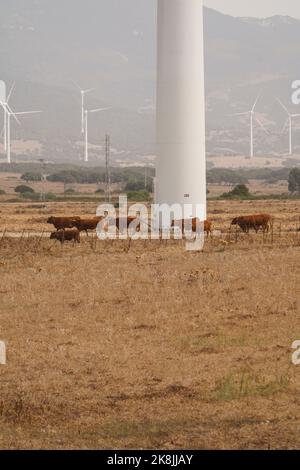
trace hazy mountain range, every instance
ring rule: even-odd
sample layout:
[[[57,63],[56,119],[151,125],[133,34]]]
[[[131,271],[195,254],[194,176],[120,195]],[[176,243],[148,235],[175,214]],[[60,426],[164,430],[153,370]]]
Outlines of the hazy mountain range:
[[[116,156],[119,160],[155,154],[154,137],[156,38],[156,2],[148,0],[61,0],[57,2],[49,0],[0,0],[0,77],[10,83],[16,80],[16,87],[11,103],[15,110],[42,109],[43,115],[23,119],[23,128],[13,126],[13,137],[35,139],[43,144],[42,154],[47,158],[78,161],[82,153],[76,142],[80,141],[80,94],[71,80],[77,81],[83,88],[95,87],[95,91],[89,94],[87,104],[91,109],[100,105],[112,105],[113,109],[103,114],[90,116],[90,141],[95,144],[102,144],[105,133],[110,133],[114,147],[120,152]],[[259,153],[283,152],[287,146],[287,135],[280,135],[286,116],[275,100],[279,96],[292,112],[300,112],[291,102],[291,82],[300,78],[299,62],[300,21],[287,17],[276,16],[268,19],[236,18],[205,8],[205,48],[208,152],[212,154],[247,153],[249,144],[249,125],[247,120],[228,116],[232,113],[249,110],[259,92],[263,93],[257,107],[260,120],[267,126],[270,133],[268,138],[258,126],[256,132],[256,148]],[[300,152],[300,121],[295,123],[295,144]],[[102,155],[98,148],[94,153],[94,157]]]

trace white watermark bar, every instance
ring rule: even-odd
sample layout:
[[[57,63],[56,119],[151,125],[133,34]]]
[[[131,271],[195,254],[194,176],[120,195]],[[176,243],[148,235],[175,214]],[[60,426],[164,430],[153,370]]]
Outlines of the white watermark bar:
[[[294,341],[291,347],[291,348],[296,351],[292,354],[292,361],[293,365],[297,366],[300,365],[300,340],[295,340],[297,341]]]
[[[292,90],[294,90],[292,94],[292,103],[295,105],[299,105],[300,103],[300,80],[294,80],[292,84]]]
[[[6,346],[4,341],[0,341],[0,365],[6,365]]]

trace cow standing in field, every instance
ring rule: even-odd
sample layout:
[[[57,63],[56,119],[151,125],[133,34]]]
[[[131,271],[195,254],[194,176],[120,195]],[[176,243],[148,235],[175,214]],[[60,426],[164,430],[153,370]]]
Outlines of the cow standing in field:
[[[191,218],[193,219],[183,220],[173,220],[171,226],[172,227],[177,227],[181,228],[183,234],[188,227],[189,231],[191,228],[193,233],[198,232],[201,226],[201,223],[200,219],[196,218]],[[204,231],[206,234],[208,238],[212,233],[212,222],[208,220],[205,220],[203,224]]]
[[[74,227],[76,222],[80,220],[80,217],[76,216],[68,217],[55,217],[51,216],[47,221],[47,223],[53,225],[56,229],[57,230],[63,230]]]
[[[97,222],[96,227],[97,228],[98,223],[101,223],[100,231],[111,232],[111,229],[117,229],[118,232],[121,233],[126,229],[131,229],[134,231],[139,232],[141,229],[141,222],[139,217],[134,216],[116,217],[107,216],[105,217],[99,217]],[[80,222],[75,225],[79,228]]]
[[[138,218],[133,216],[128,216],[127,218],[125,217],[117,217],[116,220],[116,226],[119,232],[121,227],[122,228],[126,227],[127,229],[130,228],[131,224],[134,224],[132,223],[136,222],[136,230],[139,231],[140,229],[140,222]]]
[[[50,238],[52,240],[58,240],[62,245],[66,241],[73,241],[73,243],[80,243],[80,233],[78,229],[77,228],[74,228],[70,229],[62,229],[58,230],[55,232],[51,233]]]
[[[82,219],[80,218],[79,220],[75,221],[74,225],[79,231],[80,232],[85,231],[88,236],[88,230],[95,231],[99,223],[103,220],[104,217],[94,217],[92,218],[86,219]]]
[[[260,228],[265,232],[269,232],[270,228],[272,227],[273,221],[272,217],[268,214],[256,214],[258,215],[242,216],[233,219],[231,225],[239,226],[244,233],[249,233],[250,229],[254,229],[257,234]]]

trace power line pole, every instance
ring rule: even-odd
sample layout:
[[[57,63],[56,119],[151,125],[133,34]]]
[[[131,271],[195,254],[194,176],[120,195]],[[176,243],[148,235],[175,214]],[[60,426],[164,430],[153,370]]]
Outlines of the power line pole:
[[[110,161],[110,136],[107,134],[105,137],[105,154],[106,174],[106,199],[110,204],[111,200],[111,180]]]
[[[147,167],[145,164],[144,171],[144,184],[145,190],[147,190],[148,182],[148,174]]]
[[[46,171],[45,162],[43,158],[40,159],[41,167],[41,189],[40,198],[42,202],[45,202],[46,198],[45,186],[46,182]]]

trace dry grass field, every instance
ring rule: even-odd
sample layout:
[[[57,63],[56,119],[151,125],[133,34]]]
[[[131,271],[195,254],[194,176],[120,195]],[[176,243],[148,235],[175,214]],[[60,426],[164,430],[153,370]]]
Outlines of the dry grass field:
[[[244,168],[265,168],[269,166],[273,168],[279,168],[284,166],[284,163],[288,156],[255,156],[252,158],[244,156],[238,155],[223,156],[212,156],[208,158],[208,161],[214,164],[215,168],[229,168],[233,169]]]
[[[299,449],[300,403],[300,368],[291,363],[291,343],[300,338],[300,232],[295,232],[299,225],[300,206],[297,201],[253,202],[214,202],[209,204],[209,215],[219,233],[207,242],[203,253],[186,252],[183,242],[133,242],[129,250],[127,241],[101,242],[84,236],[81,245],[66,244],[62,247],[49,239],[27,238],[27,232],[49,230],[45,222],[49,214],[95,214],[94,204],[47,204],[46,208],[32,204],[0,204],[0,230],[23,232],[22,239],[0,238],[0,319],[0,337],[7,345],[7,365],[0,367],[0,449],[75,449],[140,448],[163,449]],[[275,218],[274,236],[229,234],[228,228],[234,215],[269,211]]]

